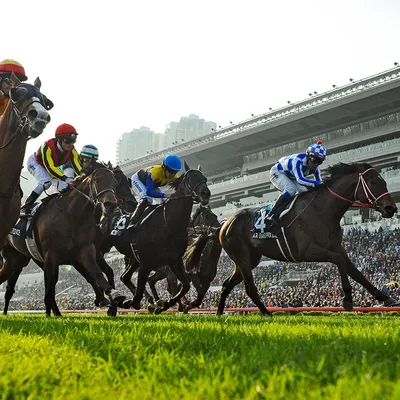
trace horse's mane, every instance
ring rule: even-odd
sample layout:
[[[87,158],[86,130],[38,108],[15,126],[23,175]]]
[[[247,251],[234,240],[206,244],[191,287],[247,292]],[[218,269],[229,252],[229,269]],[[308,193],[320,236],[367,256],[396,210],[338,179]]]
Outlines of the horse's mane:
[[[177,190],[183,179],[185,175],[186,174],[182,174],[180,177],[173,181],[169,184],[174,190],[175,191]]]
[[[330,185],[342,177],[356,172],[361,172],[373,167],[369,163],[348,163],[350,164],[340,162],[340,163],[328,167],[328,177],[324,179],[324,185]]]

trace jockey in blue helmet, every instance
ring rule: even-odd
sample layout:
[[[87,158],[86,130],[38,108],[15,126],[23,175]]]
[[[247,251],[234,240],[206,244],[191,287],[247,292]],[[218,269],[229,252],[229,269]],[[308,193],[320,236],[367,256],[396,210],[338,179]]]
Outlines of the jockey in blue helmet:
[[[145,208],[154,202],[154,199],[158,199],[165,202],[169,196],[160,190],[159,188],[171,183],[179,177],[178,173],[182,167],[182,160],[176,155],[167,155],[161,164],[150,167],[145,170],[143,169],[140,170],[132,176],[132,186],[139,196],[140,200],[138,205],[130,221],[130,227],[136,228]]]
[[[318,142],[309,146],[305,153],[296,154],[283,157],[270,169],[270,181],[282,193],[267,216],[265,220],[278,223],[280,214],[291,201],[294,196],[297,192],[302,192],[306,191],[310,188],[317,187],[322,185],[321,175],[319,166],[325,161],[327,152],[326,149],[322,144],[322,140],[318,140]],[[308,178],[306,177],[313,174],[313,178]]]

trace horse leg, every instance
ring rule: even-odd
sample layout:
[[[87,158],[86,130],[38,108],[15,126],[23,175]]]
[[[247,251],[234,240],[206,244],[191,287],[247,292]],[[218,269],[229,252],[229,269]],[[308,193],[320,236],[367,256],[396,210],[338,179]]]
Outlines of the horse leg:
[[[187,312],[191,309],[199,307],[201,305],[205,295],[210,286],[210,282],[206,282],[202,283],[200,278],[198,275],[194,275],[196,276],[192,278],[193,287],[194,286],[197,292],[197,298],[189,304],[186,308]]]
[[[4,300],[5,298],[5,302],[3,312],[4,315],[7,315],[8,310],[10,301],[12,297],[15,292],[15,287],[18,279],[21,273],[23,268],[29,263],[29,258],[25,257],[28,260],[24,263],[17,266],[14,270],[7,282],[6,290]]]
[[[235,263],[235,268],[233,272],[230,277],[226,280],[224,282],[222,286],[222,290],[218,307],[217,314],[218,315],[223,315],[224,310],[226,301],[227,298],[235,286],[237,286],[244,279]]]
[[[95,305],[101,307],[107,306],[110,304],[109,300],[105,299],[104,292],[100,289],[95,280],[92,276],[86,269],[83,265],[76,261],[73,265],[75,269],[79,272],[92,287],[94,292],[96,296],[95,301]]]
[[[384,293],[376,287],[369,281],[365,277],[357,268],[352,262],[348,256],[346,251],[341,245],[335,250],[342,255],[346,262],[346,270],[348,275],[354,280],[363,286],[373,297],[379,301],[384,303],[387,306],[395,306],[399,304],[396,300]]]
[[[51,316],[51,311],[52,309],[55,316],[62,316],[56,304],[55,297],[55,288],[58,281],[59,273],[59,264],[48,255],[45,259],[44,266],[45,295],[44,300],[46,312],[46,316],[49,317]]]
[[[164,267],[155,271],[153,275],[149,277],[148,282],[151,291],[153,295],[154,301],[152,302],[157,302],[161,299],[160,298],[155,287],[155,284],[161,280],[165,279],[167,276],[166,272]]]
[[[136,261],[130,260],[130,262],[126,264],[125,270],[123,272],[120,278],[121,282],[127,287],[132,294],[132,296],[134,296],[136,292],[136,286],[132,283],[131,279],[133,275],[133,274],[139,267],[139,263]]]
[[[131,306],[136,309],[140,309],[140,301],[142,300],[145,288],[146,283],[148,279],[150,272],[153,269],[142,263],[139,268],[138,273],[137,285],[136,292],[131,301]]]
[[[7,280],[7,284],[5,296],[5,302],[3,312],[4,315],[7,315],[10,300],[15,292],[15,286],[18,279],[23,268],[28,264],[30,259],[13,248],[13,247],[8,246],[3,249],[3,260],[2,267],[0,270],[0,285]]]
[[[96,253],[94,245],[90,244],[82,248],[78,256],[78,261],[83,265],[96,281],[96,283],[105,294],[110,298],[111,302],[116,301],[114,302],[121,303],[127,298],[116,290],[112,288],[108,281],[105,278],[102,272],[98,266],[96,262]]]
[[[181,297],[182,297],[189,291],[190,287],[190,283],[184,267],[183,260],[181,259],[174,263],[169,264],[170,268],[180,282],[181,283],[181,287],[178,293],[165,303],[163,307],[158,307],[155,311],[156,315],[168,309],[177,303]]]
[[[319,246],[314,243],[311,243],[304,256],[304,261],[321,262],[329,262],[334,264],[338,267],[341,279],[342,287],[344,294],[343,302],[343,306],[346,311],[352,311],[353,307],[352,289],[349,281],[347,273],[347,269],[348,263],[343,255],[343,252],[338,251],[334,251],[328,250]]]
[[[115,289],[114,272],[113,270],[105,260],[104,255],[100,252],[98,252],[96,259],[96,261],[101,270],[106,276],[109,283],[113,289]]]

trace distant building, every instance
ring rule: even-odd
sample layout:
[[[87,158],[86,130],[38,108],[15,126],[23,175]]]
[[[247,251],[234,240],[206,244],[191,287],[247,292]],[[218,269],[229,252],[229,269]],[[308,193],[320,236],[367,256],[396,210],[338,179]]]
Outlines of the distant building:
[[[127,160],[138,158],[147,154],[153,151],[157,151],[159,149],[154,149],[154,145],[156,141],[155,137],[157,136],[150,128],[143,126],[138,129],[134,129],[130,132],[124,133],[118,141],[117,144],[117,148],[116,157],[117,163],[122,163]]]
[[[171,122],[166,126],[165,135],[165,147],[170,147],[176,144],[180,143],[211,133],[213,128],[215,131],[217,124],[211,121],[207,121],[194,114],[191,114],[187,117],[181,117],[179,122]]]

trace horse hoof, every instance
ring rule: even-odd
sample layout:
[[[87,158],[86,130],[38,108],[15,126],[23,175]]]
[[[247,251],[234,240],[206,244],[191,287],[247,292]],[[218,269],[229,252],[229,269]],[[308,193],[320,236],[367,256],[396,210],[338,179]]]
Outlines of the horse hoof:
[[[157,301],[157,306],[161,308],[164,308],[168,307],[168,302],[164,300],[161,300],[161,299]]]
[[[127,299],[122,303],[121,308],[127,309],[131,308],[132,304],[132,300],[131,299]]]
[[[131,306],[131,307],[137,310],[140,310],[141,308],[141,306],[140,302],[133,303],[132,301]]]
[[[111,317],[116,317],[117,314],[117,310],[114,308],[109,308],[107,311],[107,315]]]
[[[398,301],[391,297],[389,297],[384,303],[385,306],[390,307],[395,307],[400,306],[399,301]]]
[[[153,314],[154,313],[156,308],[152,305],[149,305],[147,308],[148,312]]]
[[[112,302],[116,302],[118,305],[118,303],[122,303],[126,300],[126,296],[117,291],[118,290],[112,289],[109,295],[109,299],[110,298]]]
[[[111,305],[110,301],[106,300],[108,299],[104,299],[100,301],[99,301],[97,305],[99,307],[107,307]]]
[[[353,309],[353,302],[345,301],[343,301],[343,306],[346,311],[352,311]]]
[[[160,307],[157,307],[154,312],[157,316],[158,315],[162,313],[163,311],[164,310]]]

